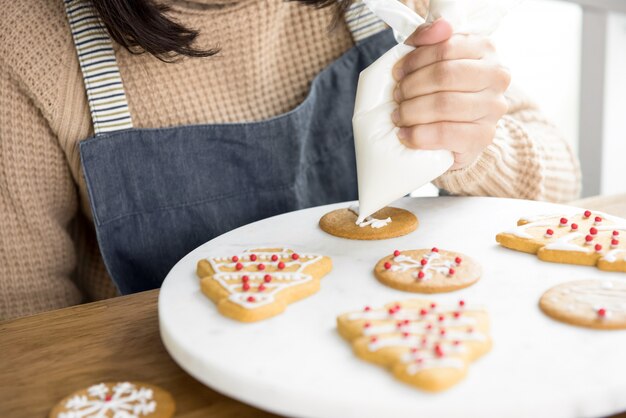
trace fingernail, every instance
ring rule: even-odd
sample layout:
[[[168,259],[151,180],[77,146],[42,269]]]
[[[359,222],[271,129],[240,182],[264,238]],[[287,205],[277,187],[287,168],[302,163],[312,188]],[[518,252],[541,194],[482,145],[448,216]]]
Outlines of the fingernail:
[[[408,137],[408,129],[406,128],[400,128],[397,133],[398,138],[401,140],[407,139]]]
[[[391,118],[394,124],[397,124],[399,120],[399,110],[397,109],[395,110],[394,110],[391,116]]]
[[[404,76],[404,72],[402,68],[398,67],[393,69],[393,77],[394,77],[396,81],[400,81]]]
[[[393,93],[393,96],[396,102],[398,102],[398,103],[402,101],[402,95],[400,89],[397,87],[396,87]]]

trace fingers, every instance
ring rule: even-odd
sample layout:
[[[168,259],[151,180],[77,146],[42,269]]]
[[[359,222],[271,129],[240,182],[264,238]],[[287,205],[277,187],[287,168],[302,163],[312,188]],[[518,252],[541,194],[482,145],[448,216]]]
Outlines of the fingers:
[[[398,136],[402,143],[409,148],[427,150],[436,150],[445,149],[453,152],[459,155],[460,162],[469,155],[479,153],[492,142],[495,135],[495,128],[494,124],[478,123],[439,122],[435,123],[414,126],[407,128],[399,129]]]
[[[412,98],[437,92],[477,92],[489,88],[499,91],[506,91],[510,82],[510,73],[496,62],[488,62],[480,60],[458,59],[459,60],[442,61],[434,63],[412,72],[400,80],[394,93],[394,97],[397,102]]]
[[[453,30],[450,24],[443,19],[439,19],[434,22],[424,24],[418,27],[414,33],[407,38],[404,43],[413,46],[429,45],[438,43],[444,41],[452,36]]]
[[[406,127],[414,125],[429,124],[439,122],[475,122],[481,120],[488,120],[494,123],[509,109],[502,95],[485,90],[477,93],[441,92],[434,93],[402,101],[392,115],[393,122],[399,127]]]
[[[455,34],[446,41],[430,45],[421,46],[408,54],[395,65],[393,73],[396,80],[399,80],[405,75],[438,62],[443,61],[464,59],[479,60],[495,53],[495,47],[489,39],[484,37],[469,35]]]

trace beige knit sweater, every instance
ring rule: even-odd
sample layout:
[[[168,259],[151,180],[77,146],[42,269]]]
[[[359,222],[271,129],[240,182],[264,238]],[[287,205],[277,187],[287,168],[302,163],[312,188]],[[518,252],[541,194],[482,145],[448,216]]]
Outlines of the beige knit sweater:
[[[93,134],[82,78],[61,0],[0,0],[0,320],[113,296],[115,291],[105,271],[97,246],[79,160],[77,143]],[[288,111],[302,101],[314,76],[354,44],[344,24],[331,32],[327,31],[332,11],[312,9],[297,3],[280,0],[244,0],[222,8],[192,7],[194,2],[176,1],[171,14],[183,24],[201,30],[200,46],[221,46],[220,56],[203,59],[187,59],[175,64],[165,64],[148,55],[132,55],[119,47],[116,51],[135,127],[162,127],[189,124],[260,120]],[[577,160],[565,142],[532,104],[515,94],[510,94],[510,111],[499,124],[495,141],[471,167],[442,175],[435,183],[453,193],[565,201],[578,196],[580,175]],[[218,0],[195,0],[212,4]]]

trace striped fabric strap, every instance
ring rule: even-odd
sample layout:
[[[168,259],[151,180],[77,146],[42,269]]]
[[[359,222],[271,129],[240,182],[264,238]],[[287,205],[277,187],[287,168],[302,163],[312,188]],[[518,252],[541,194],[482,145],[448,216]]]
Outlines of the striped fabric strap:
[[[361,0],[355,0],[345,14],[345,20],[355,43],[367,38],[388,28],[386,24],[370,11]]]
[[[94,129],[96,135],[114,131],[128,129],[133,127],[127,100],[119,70],[110,38],[96,11],[89,0],[65,0],[65,6],[84,81]]]

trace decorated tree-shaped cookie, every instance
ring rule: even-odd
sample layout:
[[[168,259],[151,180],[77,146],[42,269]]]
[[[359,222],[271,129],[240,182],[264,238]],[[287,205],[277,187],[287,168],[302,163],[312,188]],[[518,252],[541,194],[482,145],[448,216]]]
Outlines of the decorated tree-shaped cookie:
[[[319,279],[331,270],[330,258],[312,254],[300,254],[288,249],[276,249],[251,250],[227,257],[212,257],[199,261],[197,269],[197,273],[201,280],[203,292],[218,304],[218,308],[224,315],[243,321],[254,321],[267,318],[283,311],[287,304],[307,296],[319,289]]]
[[[466,305],[465,301],[460,301],[455,305],[440,305],[434,302],[423,300],[411,300],[392,304],[380,309],[365,308],[359,312],[353,312],[342,315],[338,318],[338,327],[340,334],[351,342],[357,355],[368,361],[389,367],[398,379],[426,390],[443,390],[455,384],[465,376],[468,364],[488,351],[491,343],[488,334],[488,317],[483,309]]]
[[[601,213],[587,210],[568,215],[552,215],[540,216],[519,220],[517,226],[511,230],[497,235],[497,241],[502,245],[509,248],[530,253],[536,253],[540,259],[547,261],[586,265],[597,265],[601,270],[626,271],[626,242],[622,238],[626,231],[626,220]]]

